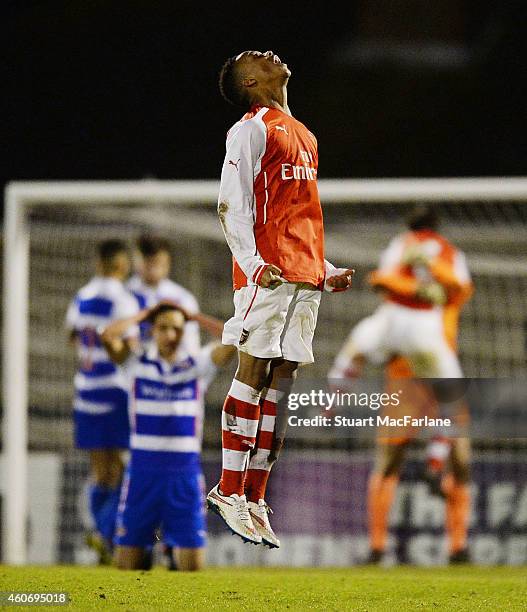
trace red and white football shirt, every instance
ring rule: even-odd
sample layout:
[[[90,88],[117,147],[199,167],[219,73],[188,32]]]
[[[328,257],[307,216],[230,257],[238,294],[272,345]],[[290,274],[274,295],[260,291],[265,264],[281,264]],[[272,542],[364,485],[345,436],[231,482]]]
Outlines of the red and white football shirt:
[[[291,282],[306,282],[320,287],[325,278],[323,218],[316,180],[318,161],[317,142],[315,136],[300,122],[279,109],[256,106],[228,131],[225,160],[222,169],[218,211],[227,242],[233,255],[233,280],[235,290],[247,285],[247,279],[257,284],[267,264],[274,264],[282,270],[282,277]]]

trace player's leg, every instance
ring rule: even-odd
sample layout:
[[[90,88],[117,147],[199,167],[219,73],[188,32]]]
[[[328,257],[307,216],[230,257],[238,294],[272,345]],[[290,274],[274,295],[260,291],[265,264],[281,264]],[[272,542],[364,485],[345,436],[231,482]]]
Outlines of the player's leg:
[[[113,478],[109,471],[109,462],[112,458],[108,459],[109,449],[93,449],[89,451],[90,471],[90,480],[87,486],[88,502],[88,507],[93,527],[86,535],[86,542],[88,546],[97,552],[99,559],[99,564],[104,565],[111,563],[111,543],[103,536],[108,521],[106,511],[114,495]]]
[[[88,486],[89,508],[94,528],[87,536],[87,543],[98,551],[101,563],[108,563],[111,550],[121,482],[123,470],[122,449],[128,448],[129,440],[129,423],[127,409],[127,395],[121,388],[112,389],[99,389],[86,392],[79,392],[76,401],[74,416],[76,447],[88,451],[90,461],[90,482]],[[102,414],[94,413],[91,408],[99,409],[101,405],[112,405],[111,410]]]
[[[425,449],[425,464],[423,478],[428,485],[431,493],[444,498],[444,493],[442,487],[442,482],[448,460],[450,455],[452,439],[439,433],[432,436]]]
[[[429,483],[431,493],[444,497],[442,481],[448,462],[452,459],[451,454],[452,445],[456,442],[456,436],[462,435],[468,416],[468,408],[465,399],[467,381],[459,377],[460,369],[456,360],[444,370],[444,374],[450,374],[446,378],[430,381],[431,401],[426,409],[426,414],[431,417],[450,418],[455,427],[455,431],[450,427],[438,427],[426,447],[424,479]]]
[[[222,494],[228,496],[235,494],[239,496],[244,495],[244,484],[249,455],[255,443],[260,413],[260,395],[264,387],[268,372],[270,359],[258,358],[243,352],[239,352],[239,365],[234,379],[223,407],[222,418],[222,432],[223,466],[219,488]]]
[[[107,487],[108,495],[107,499],[100,509],[98,515],[98,530],[111,549],[112,545],[119,502],[120,490],[124,468],[124,463],[122,458],[123,452],[121,449],[105,449],[98,452],[97,461],[103,463],[102,470],[105,475],[105,486]]]
[[[99,513],[99,522],[98,529],[111,550],[113,540],[119,501],[121,484],[124,470],[123,453],[128,446],[129,440],[129,421],[127,407],[127,395],[122,389],[115,389],[112,394],[114,409],[105,417],[104,432],[104,449],[100,449],[97,459],[101,475],[108,490],[108,498]]]
[[[328,379],[336,379],[357,378],[361,375],[367,362],[377,365],[385,363],[388,358],[386,344],[390,330],[389,317],[389,310],[382,305],[370,316],[363,319],[357,323],[351,331],[346,341],[337,355],[328,374]]]
[[[367,361],[365,354],[361,350],[355,341],[353,336],[355,331],[353,329],[337,355],[328,373],[328,379],[340,379],[357,378],[361,376]]]
[[[273,290],[254,286],[242,288],[235,294],[235,316],[225,324],[225,330],[223,340],[224,344],[236,344],[239,348],[239,364],[223,408],[222,421],[223,468],[219,491],[228,496],[234,494],[240,496],[244,495],[244,482],[249,452],[254,446],[260,410],[259,399],[266,382],[271,360],[282,356],[280,339],[294,290],[285,284]]]
[[[390,510],[394,500],[400,472],[408,442],[407,440],[387,440],[377,443],[375,463],[368,481],[367,502],[368,526],[370,553],[368,561],[372,563],[380,562],[385,551],[388,535],[388,523]]]
[[[470,475],[470,463],[471,447],[469,438],[454,438],[452,442],[450,461],[450,472],[444,479],[443,488],[446,498],[446,528],[449,544],[449,559],[451,563],[468,562],[467,543],[467,538],[470,515],[470,489],[469,485]]]
[[[145,551],[142,547],[122,546],[117,546],[114,555],[114,564],[118,569],[129,570],[133,570],[144,569],[145,563]]]
[[[92,489],[90,493],[90,501],[94,515],[97,523],[97,518],[114,491],[119,487],[121,482],[123,469],[123,464],[120,449],[113,449],[102,448],[89,450],[90,467],[90,471],[93,483]]]
[[[248,509],[244,491],[244,486],[250,451],[254,448],[260,413],[259,400],[269,372],[269,366],[272,359],[281,357],[280,337],[286,320],[287,311],[295,288],[283,285],[273,290],[251,286],[235,292],[235,316],[226,323],[223,340],[224,344],[236,344],[239,348],[239,362],[236,374],[224,404],[222,414],[222,473],[220,481],[209,493],[207,500],[209,507],[221,516],[233,533],[240,535],[245,540],[260,544],[261,538],[255,530]]]
[[[251,458],[246,483],[246,490],[249,501],[249,509],[255,525],[265,544],[276,549],[281,544],[273,531],[269,519],[270,508],[265,501],[265,493],[270,471],[277,458],[284,442],[288,415],[281,403],[281,399],[287,396],[293,384],[299,364],[313,363],[312,343],[316,325],[321,294],[316,288],[308,284],[298,284],[291,287],[292,293],[281,335],[281,350],[283,358],[272,360],[267,386],[263,393],[265,397],[262,403],[262,414],[255,451]]]
[[[148,553],[149,548],[153,546],[156,528],[160,525],[163,499],[166,485],[166,474],[148,470],[137,470],[132,468],[128,469],[124,476],[116,524],[114,540],[115,547],[113,555],[114,565],[120,569],[148,569],[150,561]]]
[[[417,378],[462,378],[462,372],[458,357],[455,352],[449,345],[445,335],[441,311],[410,312],[403,311],[398,315],[404,332],[402,339],[402,353],[410,356],[412,367]]]
[[[256,531],[248,509],[244,488],[249,455],[255,443],[260,413],[260,395],[267,377],[270,360],[239,352],[239,365],[222,409],[222,471],[220,481],[207,495],[207,505],[222,518],[233,533],[252,543],[261,543],[261,538]]]
[[[162,524],[163,541],[172,551],[174,565],[173,569],[181,571],[195,571],[203,569],[205,562],[206,528],[206,519],[204,509],[204,478],[202,473],[195,468],[166,475],[165,492],[163,497]]]
[[[173,553],[175,558],[175,562],[178,570],[185,571],[197,571],[203,569],[205,565],[205,552],[204,548],[175,548]]]
[[[265,500],[265,494],[270,472],[279,455],[285,439],[287,420],[287,413],[280,404],[280,399],[287,394],[295,379],[298,363],[280,359],[271,361],[269,376],[261,397],[260,404],[261,411],[255,447],[251,453],[245,484],[245,490],[253,523],[262,537],[262,542],[272,548],[278,548],[280,543],[270,525],[269,516],[270,509]]]

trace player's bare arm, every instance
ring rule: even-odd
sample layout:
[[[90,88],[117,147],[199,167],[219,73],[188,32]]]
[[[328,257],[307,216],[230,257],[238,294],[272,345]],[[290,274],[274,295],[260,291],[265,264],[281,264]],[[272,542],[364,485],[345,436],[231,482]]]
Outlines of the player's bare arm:
[[[202,329],[206,330],[210,334],[215,337],[221,337],[223,330],[224,322],[219,319],[215,317],[200,312],[193,314],[188,314],[187,319],[190,321],[196,321]]]
[[[144,309],[133,316],[117,320],[108,325],[101,333],[100,338],[112,361],[117,364],[121,364],[125,362],[133,351],[134,343],[131,339],[127,339],[122,336],[133,326],[145,321],[152,313],[153,309]]]
[[[165,299],[159,302],[156,306],[152,307],[146,317],[147,318],[151,317],[155,314],[155,309],[163,305],[172,305],[182,312],[187,322],[194,321],[198,323],[200,327],[208,332],[213,336],[217,337],[221,337],[223,330],[224,322],[217,318],[201,312],[191,313],[176,302],[172,300]]]
[[[234,357],[237,353],[237,348],[232,345],[223,345],[218,342],[213,349],[211,355],[211,359],[214,364],[218,367],[223,367],[229,363]]]

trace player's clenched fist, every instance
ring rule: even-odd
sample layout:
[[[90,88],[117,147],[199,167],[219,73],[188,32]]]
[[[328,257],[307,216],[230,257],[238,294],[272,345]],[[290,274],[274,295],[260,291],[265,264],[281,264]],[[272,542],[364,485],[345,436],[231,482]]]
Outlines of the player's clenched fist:
[[[341,269],[337,269],[338,274],[333,274],[325,279],[326,290],[333,292],[344,291],[351,287],[352,283],[353,276],[356,270],[352,269],[347,269],[342,271]]]
[[[283,283],[283,279],[281,277],[281,269],[274,265],[271,264],[267,266],[258,283],[259,287],[273,289]]]

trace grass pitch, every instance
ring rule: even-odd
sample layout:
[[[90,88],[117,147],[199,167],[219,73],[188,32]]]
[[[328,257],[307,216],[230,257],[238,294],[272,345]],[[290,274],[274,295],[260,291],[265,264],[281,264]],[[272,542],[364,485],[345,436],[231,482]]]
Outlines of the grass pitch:
[[[104,610],[245,610],[258,611],[277,610],[376,611],[405,612],[411,610],[487,610],[527,610],[527,573],[525,568],[478,567],[418,568],[411,567],[381,568],[372,567],[341,569],[212,568],[199,573],[169,572],[161,567],[150,572],[132,571],[125,572],[103,567],[27,567],[19,568],[0,566],[0,591],[53,592],[65,591],[70,594],[71,604],[53,609]]]

